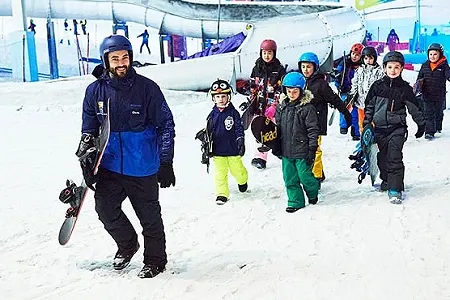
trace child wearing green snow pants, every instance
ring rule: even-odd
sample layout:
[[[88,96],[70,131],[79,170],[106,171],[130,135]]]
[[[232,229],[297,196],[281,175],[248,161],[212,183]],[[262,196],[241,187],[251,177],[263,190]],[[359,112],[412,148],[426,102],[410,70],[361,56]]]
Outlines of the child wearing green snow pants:
[[[306,206],[305,203],[304,190],[310,204],[316,204],[318,200],[319,181],[313,175],[312,170],[318,145],[319,129],[317,119],[317,114],[315,106],[311,104],[312,96],[311,91],[305,90],[306,80],[304,76],[297,72],[292,72],[287,74],[283,79],[282,85],[283,93],[287,95],[286,99],[281,102],[277,107],[276,118],[276,122],[279,134],[281,149],[279,154],[272,150],[274,155],[281,157],[282,161],[282,171],[288,198],[288,205],[285,212],[292,213]]]

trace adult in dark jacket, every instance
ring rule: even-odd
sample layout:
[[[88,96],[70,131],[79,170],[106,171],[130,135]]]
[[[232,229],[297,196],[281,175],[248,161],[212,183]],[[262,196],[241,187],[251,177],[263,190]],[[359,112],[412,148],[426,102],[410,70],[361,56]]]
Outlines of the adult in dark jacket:
[[[305,52],[299,57],[298,64],[299,71],[306,77],[306,89],[312,92],[313,98],[311,102],[316,108],[319,131],[318,146],[312,171],[317,180],[322,181],[325,179],[323,168],[321,143],[322,141],[322,136],[327,135],[328,105],[331,105],[344,115],[347,124],[347,128],[351,126],[352,122],[352,116],[346,108],[344,102],[342,102],[340,98],[331,88],[326,80],[326,76],[319,70],[319,60],[316,54],[311,52]]]
[[[410,85],[402,79],[401,74],[404,64],[404,56],[399,52],[393,51],[386,54],[383,60],[383,67],[385,68],[386,76],[374,82],[370,88],[366,98],[364,126],[372,123],[375,138],[379,151],[377,158],[377,163],[380,170],[380,177],[383,181],[381,185],[382,189],[387,189],[389,197],[392,203],[401,203],[401,194],[404,189],[404,176],[405,168],[403,162],[403,145],[408,135],[406,118],[407,118],[406,108],[407,108],[418,128],[415,138],[419,138],[424,135],[425,127],[425,122],[417,100]]]
[[[310,204],[316,204],[318,200],[319,183],[314,177],[311,170],[315,157],[319,132],[317,124],[317,119],[316,108],[311,104],[312,94],[307,90],[305,90],[306,81],[303,75],[297,72],[289,72],[283,79],[283,93],[288,96],[278,105],[276,113],[276,119],[281,145],[281,153],[277,153],[282,159],[282,171],[288,198],[288,205],[286,209],[287,213],[292,213],[305,206],[305,201],[304,190]]]
[[[104,227],[117,244],[118,248],[113,265],[114,269],[120,270],[126,267],[139,248],[138,237],[132,225],[120,207],[122,203],[128,196],[143,228],[144,244],[144,266],[137,276],[143,278],[154,277],[165,269],[167,258],[165,250],[165,237],[160,205],[158,198],[159,192],[158,181],[163,189],[176,184],[172,165],[174,152],[174,123],[172,114],[158,85],[151,80],[136,73],[131,66],[133,58],[132,46],[128,39],[120,35],[112,35],[105,38],[100,47],[100,51],[105,70],[98,79],[87,87],[83,105],[82,137],[76,154],[80,158],[92,146],[107,113],[109,114],[111,132],[97,176],[92,176],[90,167],[82,169],[86,182],[90,184],[96,183],[95,200],[95,208]]]
[[[433,139],[436,132],[442,132],[443,112],[446,103],[446,81],[450,79],[450,68],[446,59],[442,45],[433,42],[428,49],[428,60],[422,65],[417,77],[417,80],[423,80],[421,89],[424,109],[424,117],[426,122],[425,137],[427,139]]]
[[[255,82],[256,87],[254,89],[256,93],[262,92],[262,97],[266,100],[267,104],[259,110],[259,113],[264,115],[274,121],[274,118],[279,96],[281,92],[281,82],[282,78],[285,74],[285,69],[276,57],[277,46],[275,41],[268,39],[267,40],[263,40],[260,46],[260,57],[256,60],[255,65],[250,76]],[[252,161],[252,165],[259,169],[266,169],[267,153],[269,152],[264,152],[256,151],[255,156]]]

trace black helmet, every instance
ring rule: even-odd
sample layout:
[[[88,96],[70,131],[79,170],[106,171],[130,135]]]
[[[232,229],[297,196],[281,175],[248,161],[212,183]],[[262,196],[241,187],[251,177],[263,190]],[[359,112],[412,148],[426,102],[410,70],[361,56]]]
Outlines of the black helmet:
[[[389,62],[399,62],[403,68],[405,61],[403,54],[397,51],[390,51],[384,56],[383,61],[383,66],[387,66],[385,65]]]
[[[231,95],[232,89],[230,85],[227,81],[220,79],[218,79],[212,83],[210,90],[211,95],[213,96],[217,94],[226,94]]]
[[[366,46],[362,51],[362,58],[364,58],[364,56],[370,56],[374,57],[375,63],[377,60],[377,52],[375,48],[371,46]]]
[[[429,53],[430,50],[434,50],[439,51],[441,56],[443,56],[444,52],[444,49],[442,45],[438,43],[433,43],[429,45],[427,52]]]
[[[100,56],[104,65],[107,69],[109,68],[108,57],[108,53],[121,50],[127,50],[129,53],[130,66],[133,61],[133,53],[132,46],[128,38],[124,36],[120,35],[110,35],[104,39],[100,46]]]

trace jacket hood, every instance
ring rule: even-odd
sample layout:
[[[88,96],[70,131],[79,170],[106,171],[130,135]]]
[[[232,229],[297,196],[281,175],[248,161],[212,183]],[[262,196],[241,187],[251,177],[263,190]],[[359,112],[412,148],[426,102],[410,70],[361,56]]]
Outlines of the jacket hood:
[[[300,99],[295,101],[297,103],[299,103],[299,105],[304,105],[311,102],[314,97],[311,91],[305,89],[303,95]],[[288,95],[282,94],[281,98],[283,99],[282,103],[283,105],[287,105],[290,103],[292,103],[287,96]]]

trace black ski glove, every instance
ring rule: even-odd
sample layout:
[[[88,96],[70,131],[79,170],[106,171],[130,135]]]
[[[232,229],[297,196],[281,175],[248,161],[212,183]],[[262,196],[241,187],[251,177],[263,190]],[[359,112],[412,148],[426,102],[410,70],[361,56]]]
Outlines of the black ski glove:
[[[237,144],[238,152],[239,156],[244,156],[245,152],[245,141],[243,137],[241,137],[237,139]]]
[[[97,181],[96,175],[94,175],[94,171],[97,158],[98,151],[95,145],[95,137],[91,134],[87,133],[83,133],[77,150],[75,154],[79,159],[80,164],[85,182],[87,186],[93,190],[95,190],[93,186]]]
[[[159,170],[157,175],[159,184],[160,183],[160,188],[166,188],[171,186],[171,185],[175,186],[175,181],[176,181],[174,173],[172,164],[168,164],[162,163]]]
[[[249,107],[250,103],[250,101],[246,101],[244,102],[239,105],[239,109],[242,111],[244,111]]]
[[[423,125],[419,125],[417,131],[415,135],[416,138],[420,138],[424,135],[425,131],[425,124],[421,124]]]
[[[306,161],[307,165],[312,167],[314,163],[316,154],[316,149],[310,149],[307,156]]]
[[[352,126],[352,116],[348,110],[347,110],[342,114],[344,114],[345,122],[346,120],[347,128],[348,128]]]

